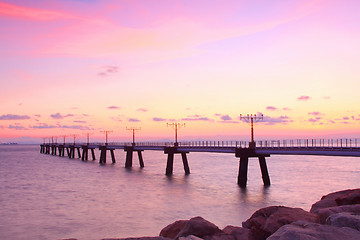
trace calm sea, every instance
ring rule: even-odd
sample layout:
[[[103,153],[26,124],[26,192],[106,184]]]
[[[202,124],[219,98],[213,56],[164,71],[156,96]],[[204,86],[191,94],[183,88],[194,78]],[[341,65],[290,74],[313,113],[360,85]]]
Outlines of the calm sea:
[[[143,152],[145,168],[140,169],[137,160],[137,155],[134,155],[134,166],[131,171],[124,168],[125,153],[121,150],[115,150],[117,163],[112,165],[109,159],[107,165],[99,165],[98,161],[83,162],[78,159],[39,154],[40,147],[36,145],[20,145],[16,146],[0,146],[0,239],[58,239],[65,238],[94,239],[122,237],[157,236],[163,227],[179,219],[188,219],[195,216],[201,216],[222,228],[229,224],[239,226],[257,209],[272,205],[284,205],[309,210],[312,203],[320,199],[322,195],[339,190],[360,187],[360,158],[344,157],[298,156],[273,156],[266,159],[272,184],[269,188],[264,188],[257,159],[249,160],[248,186],[245,191],[237,186],[238,160],[233,154],[205,153],[190,153],[188,157],[191,173],[185,177],[180,155],[175,157],[174,174],[170,178],[165,176],[166,156],[163,152],[147,151]]]

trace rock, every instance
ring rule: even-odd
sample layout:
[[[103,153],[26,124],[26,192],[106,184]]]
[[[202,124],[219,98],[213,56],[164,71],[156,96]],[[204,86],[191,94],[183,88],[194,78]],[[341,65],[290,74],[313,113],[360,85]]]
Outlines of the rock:
[[[168,238],[163,237],[159,236],[161,237],[146,237],[130,238],[111,238],[101,239],[104,240],[171,240]]]
[[[350,213],[346,212],[342,212],[342,213],[333,214],[327,218],[326,223],[327,224],[332,226],[341,227],[347,227],[352,228],[358,231],[360,231],[360,215],[354,215]]]
[[[350,228],[344,227],[341,228],[333,226],[317,224],[318,223],[311,223],[303,221],[298,221],[287,225],[282,226],[282,227],[267,239],[268,240],[329,240],[351,240],[360,239],[360,232]]]
[[[179,220],[175,222],[171,224],[170,224],[161,230],[160,234],[159,235],[163,237],[172,238],[172,239],[175,238],[184,227],[185,225],[189,220]]]
[[[355,204],[357,205],[348,205],[332,207],[320,209],[317,210],[318,220],[319,223],[324,224],[326,223],[327,218],[333,214],[335,214],[345,212],[360,215],[360,204]]]
[[[179,240],[204,240],[201,238],[197,237],[193,235],[190,235],[186,237],[180,237]]]
[[[201,217],[194,217],[186,222],[185,226],[181,229],[181,231],[177,234],[176,239],[181,237],[185,237],[191,235],[202,238],[203,237],[208,235],[212,235],[223,232],[217,227],[217,226]]]
[[[265,239],[275,232],[282,226],[300,220],[311,222],[315,222],[317,217],[315,214],[307,212],[300,208],[293,208],[281,206],[272,206],[270,207],[262,208],[254,213],[247,221],[243,222],[243,227],[250,229],[255,240],[263,240]]]
[[[321,200],[312,205],[310,212],[313,213],[317,213],[320,209],[338,206],[347,205],[360,204],[360,188],[356,189],[352,189],[340,191],[332,193],[329,194],[322,197]]]
[[[230,226],[226,226],[222,231],[226,234],[231,235],[237,240],[250,240],[254,239],[250,230],[250,229],[240,227]]]

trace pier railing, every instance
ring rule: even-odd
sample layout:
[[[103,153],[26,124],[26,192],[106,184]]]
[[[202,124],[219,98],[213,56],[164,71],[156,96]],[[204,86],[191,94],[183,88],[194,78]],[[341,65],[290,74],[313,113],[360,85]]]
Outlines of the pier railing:
[[[335,148],[356,148],[360,147],[360,139],[356,138],[352,139],[345,138],[341,138],[339,139],[306,139],[284,140],[269,140],[257,141],[256,144],[257,147],[272,148],[306,148],[312,147]]]
[[[360,138],[341,138],[337,139],[296,139],[274,140],[264,140],[256,141],[256,147],[265,148],[310,148],[314,147],[333,148],[360,148]],[[232,140],[224,141],[215,141],[205,140],[203,141],[186,141],[178,142],[177,145],[179,147],[200,147],[223,148],[228,147],[241,148],[245,148],[249,147],[249,141],[236,141]],[[173,142],[161,142],[146,141],[142,142],[136,142],[135,146],[162,147],[172,147],[176,144]],[[133,146],[133,142],[110,142],[106,144],[102,142],[92,142],[88,145],[103,146],[107,145],[110,146]],[[75,145],[87,145],[87,142],[79,142]],[[73,145],[73,143],[66,143],[66,145]]]

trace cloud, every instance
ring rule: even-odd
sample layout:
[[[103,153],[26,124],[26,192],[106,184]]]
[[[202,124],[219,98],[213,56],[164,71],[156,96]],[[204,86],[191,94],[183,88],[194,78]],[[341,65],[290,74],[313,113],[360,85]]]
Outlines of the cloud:
[[[183,118],[180,120],[185,121],[212,121],[214,120],[207,118],[209,117],[186,117],[188,118]]]
[[[138,119],[132,118],[128,118],[128,121],[131,122],[140,122],[140,120]]]
[[[315,117],[317,118],[312,118],[308,119],[308,121],[314,123],[318,122],[323,118],[319,117]]]
[[[45,123],[40,123],[42,124],[32,126],[29,128],[42,129],[46,129],[57,128],[57,126],[53,125],[49,125]]]
[[[75,123],[88,123],[86,121],[76,120],[72,121]]]
[[[29,130],[27,128],[18,124],[14,124],[16,125],[9,125],[8,129],[9,127],[9,129],[22,130]]]
[[[286,124],[290,122],[294,122],[293,121],[290,117],[286,116],[273,117],[265,116],[264,116],[262,121],[261,122],[265,123],[267,125],[284,124]]]
[[[319,112],[309,112],[308,115],[318,116],[323,115],[325,115]]]
[[[155,117],[154,116],[153,121],[159,122],[166,121],[168,120],[164,118]]]
[[[323,99],[328,100],[332,98],[329,96],[324,96]]]
[[[23,120],[30,119],[30,116],[25,115],[21,115],[5,114],[7,115],[2,115],[0,116],[0,120]]]
[[[39,117],[40,119],[41,115],[40,114],[36,114],[33,116]]]
[[[285,111],[290,111],[292,109],[285,107],[281,109]]]
[[[61,125],[57,127],[60,128],[71,129],[86,130],[93,130],[93,129],[86,126],[76,125]]]
[[[222,120],[227,121],[229,121],[233,119],[228,115],[223,115],[219,118]]]
[[[13,17],[20,18],[31,19],[29,20],[46,21],[60,19],[67,19],[74,18],[74,17],[68,14],[60,12],[32,8],[17,6],[17,5],[0,2],[0,15]]]
[[[296,99],[299,101],[307,101],[311,99],[311,97],[309,96],[301,96]]]
[[[102,67],[101,68],[101,69],[100,73],[99,71],[97,75],[102,77],[106,77],[110,75],[118,72],[119,68],[116,66],[104,66]]]
[[[149,111],[148,110],[144,108],[139,108],[135,111],[145,112]]]
[[[116,106],[109,106],[106,108],[111,109],[120,109],[120,107]]]
[[[344,117],[341,119],[346,120],[350,120],[350,118],[348,117]]]
[[[67,117],[71,117],[75,115],[72,114],[62,115],[59,113],[55,113],[57,114],[51,114],[50,117],[56,119],[62,119]]]
[[[266,110],[275,111],[277,110],[277,108],[273,106],[268,106],[267,105]]]

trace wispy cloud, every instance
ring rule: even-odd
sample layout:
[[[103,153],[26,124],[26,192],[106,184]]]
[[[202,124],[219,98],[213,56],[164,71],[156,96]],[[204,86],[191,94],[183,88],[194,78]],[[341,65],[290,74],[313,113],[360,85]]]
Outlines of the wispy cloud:
[[[120,107],[116,106],[109,106],[106,108],[111,109],[122,109]]]
[[[119,68],[120,67],[114,66],[103,66],[100,71],[97,75],[102,77],[106,77],[110,75],[118,72]]]
[[[293,121],[290,117],[286,116],[272,117],[268,116],[264,116],[262,121],[261,122],[265,123],[267,125],[284,124],[288,124],[289,122],[293,122]]]
[[[56,114],[51,114],[50,117],[56,119],[62,119],[67,117],[71,117],[75,115],[72,114],[69,114],[63,115],[59,113],[54,113]]]
[[[0,120],[23,120],[30,119],[30,116],[26,115],[19,115],[9,114],[5,114],[7,115],[2,115],[0,116]]]
[[[321,113],[316,111],[317,112],[309,112],[308,115],[318,116],[323,115],[325,115]]]
[[[167,119],[163,118],[155,117],[154,116],[153,121],[160,122],[167,121]]]
[[[296,99],[299,101],[307,101],[311,99],[311,97],[309,96],[301,96]]]
[[[11,4],[0,2],[0,15],[5,16],[15,17],[18,18],[22,18],[39,21],[47,21],[59,19],[64,19],[75,18],[71,15],[66,13],[55,11],[39,9],[24,7],[12,4]]]
[[[40,123],[40,124],[32,126],[31,127],[31,128],[38,129],[46,129],[57,128],[57,126],[53,125],[49,125],[45,123]]]
[[[22,130],[29,130],[25,127],[20,125],[20,124],[17,124],[13,125],[9,125],[8,129],[9,127],[9,129]]]
[[[131,122],[140,122],[140,120],[135,118],[128,118],[128,121]]]
[[[279,109],[273,106],[268,106],[267,105],[266,110],[273,111],[277,111],[275,110]]]
[[[148,110],[144,108],[139,108],[135,111],[145,112],[149,111]]]

